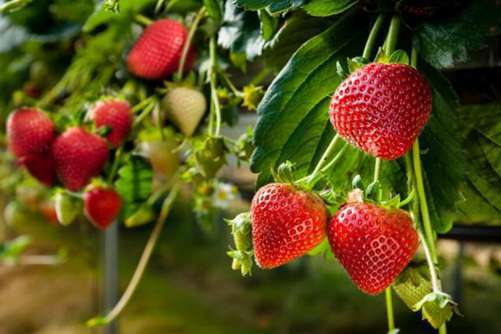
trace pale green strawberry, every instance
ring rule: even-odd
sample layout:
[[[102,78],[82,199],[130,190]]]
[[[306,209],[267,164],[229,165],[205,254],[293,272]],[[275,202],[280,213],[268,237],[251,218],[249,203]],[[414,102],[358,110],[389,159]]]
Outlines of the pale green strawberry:
[[[168,121],[173,123],[185,136],[190,137],[192,136],[204,115],[207,108],[207,102],[205,96],[199,91],[193,88],[183,87],[174,87],[176,88],[169,89],[162,101],[162,107],[166,112]]]

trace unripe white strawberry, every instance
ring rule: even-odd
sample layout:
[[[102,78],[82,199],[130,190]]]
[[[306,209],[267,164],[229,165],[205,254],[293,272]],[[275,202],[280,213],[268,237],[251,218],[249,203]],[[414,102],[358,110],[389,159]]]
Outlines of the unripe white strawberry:
[[[177,126],[184,135],[189,137],[192,136],[201,120],[207,108],[207,102],[205,96],[199,91],[195,89],[186,87],[175,87],[177,88],[170,89],[162,100],[162,107],[165,111],[167,115],[167,119]]]

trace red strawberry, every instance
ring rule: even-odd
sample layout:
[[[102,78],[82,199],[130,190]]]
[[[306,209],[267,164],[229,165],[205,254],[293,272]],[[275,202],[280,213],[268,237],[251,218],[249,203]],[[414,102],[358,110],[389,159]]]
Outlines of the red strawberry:
[[[184,26],[177,21],[169,19],[162,19],[153,23],[147,27],[132,48],[127,58],[127,63],[129,71],[139,77],[151,80],[161,80],[174,73],[178,68],[183,48],[187,40],[188,32]],[[189,69],[194,59],[194,53],[191,49],[184,68]]]
[[[413,227],[413,223],[409,215],[401,209],[388,209],[365,203],[345,204],[332,219],[328,229],[328,236],[332,251],[339,260],[359,289],[370,295],[374,295],[379,293],[389,286],[408,264],[417,250],[419,244],[417,233]]]
[[[34,154],[23,157],[18,160],[20,164],[24,166],[29,172],[33,177],[42,183],[47,186],[52,186],[54,182],[56,177],[54,160],[50,152],[46,152],[48,153]]]
[[[126,101],[116,100],[105,100],[97,103],[90,113],[90,117],[94,122],[97,127],[109,127],[110,131],[106,137],[115,148],[121,145],[131,130],[133,116],[129,105]]]
[[[251,211],[253,246],[257,264],[263,268],[270,269],[284,264],[306,253],[320,243],[325,236],[325,232],[327,216],[323,202],[313,194],[299,190],[288,184],[272,183],[261,188],[255,195],[252,202]]]
[[[64,186],[68,189],[73,191],[77,191],[88,183],[92,177],[96,176],[100,173],[106,162],[108,157],[108,149],[106,141],[102,138],[83,129],[78,127],[74,127],[67,130],[60,136],[55,141],[52,148],[52,154],[54,158],[57,173]]]
[[[55,137],[55,128],[53,122],[42,112],[35,108],[21,108],[10,114],[7,123],[7,134],[10,150],[19,158],[30,155],[44,153],[48,151]]]
[[[110,188],[96,187],[92,187],[91,189],[86,191],[84,195],[84,212],[86,216],[94,225],[103,230],[113,223],[113,222],[117,217],[120,212],[122,205],[122,201],[118,193],[114,190]]]
[[[429,86],[423,76],[409,65],[372,63],[363,67],[350,75],[338,88],[333,96],[329,111],[331,123],[340,136],[353,145],[373,156],[391,160],[402,156],[408,151],[428,120],[431,110],[431,92]]]

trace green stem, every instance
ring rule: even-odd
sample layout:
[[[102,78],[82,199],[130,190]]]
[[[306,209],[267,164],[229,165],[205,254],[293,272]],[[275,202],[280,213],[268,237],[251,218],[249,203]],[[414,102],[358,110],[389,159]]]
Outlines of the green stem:
[[[191,46],[194,35],[202,18],[206,15],[206,11],[205,7],[202,7],[198,12],[190,28],[190,30],[186,41],[183,47],[182,53],[179,65],[179,67],[177,75],[178,80],[182,79],[184,69],[188,53]]]
[[[223,71],[218,71],[218,73],[223,80],[226,85],[228,86],[235,96],[240,97],[244,96],[243,95],[243,92],[239,91],[233,83],[228,77],[226,73]]]
[[[341,149],[328,164],[324,166],[321,170],[321,172],[326,172],[336,164],[339,159],[343,156],[344,152],[348,149],[349,145],[348,143],[345,143],[343,147]]]
[[[93,326],[107,324],[115,320],[127,305],[136,289],[143,275],[153,251],[171,208],[179,192],[179,185],[175,184],[166,198],[163,203],[161,210],[149,239],[145,247],[135,271],[123,295],[113,309],[103,318],[97,318],[89,320],[87,324],[89,327]]]
[[[312,179],[316,179],[315,178],[321,170],[325,162],[328,157],[332,152],[335,147],[336,144],[339,139],[340,138],[338,134],[336,134],[331,141],[321,157],[318,162],[315,168],[308,178]]]
[[[141,25],[146,26],[147,26],[153,23],[153,20],[152,20],[145,16],[140,14],[136,14],[134,17],[134,20]]]
[[[215,128],[213,133],[216,137],[220,135],[221,119],[221,109],[218,96],[217,95],[217,60],[216,45],[216,41],[214,37],[211,37],[210,42],[210,65],[211,67],[209,75],[211,91],[211,97],[212,103],[214,107],[213,109],[215,116]]]
[[[370,32],[366,43],[364,49],[362,57],[368,60],[370,57],[372,49],[383,22],[384,17],[381,13],[376,20]]]
[[[424,230],[425,235],[433,262],[436,264],[437,262],[437,257],[435,245],[435,238],[431,223],[424,185],[420,155],[419,142],[417,138],[413,146],[413,154],[414,172],[417,191],[419,200],[419,204],[421,212],[422,223]]]
[[[380,174],[381,172],[381,168],[382,160],[380,158],[376,158],[375,160],[374,175],[373,182],[375,182],[379,181]]]
[[[0,5],[0,14],[13,12],[21,9],[33,1],[31,0],[12,0]]]
[[[387,287],[385,291],[386,308],[387,312],[388,327],[389,331],[390,332],[395,330],[394,313],[393,309],[392,296],[392,292],[390,287]]]
[[[391,54],[395,49],[397,43],[399,31],[400,23],[400,18],[396,15],[392,17],[389,30],[386,41],[385,42],[385,47],[384,52],[385,50],[386,55],[391,55]]]
[[[145,118],[153,111],[158,103],[153,97],[149,102],[148,105],[146,105],[141,113],[141,114],[138,115],[135,120],[132,127],[135,128],[140,125]]]
[[[110,173],[107,180],[110,185],[113,181],[118,171],[118,166],[119,168],[121,158],[123,151],[123,146],[121,146],[116,150],[114,159],[113,164],[111,168]]]

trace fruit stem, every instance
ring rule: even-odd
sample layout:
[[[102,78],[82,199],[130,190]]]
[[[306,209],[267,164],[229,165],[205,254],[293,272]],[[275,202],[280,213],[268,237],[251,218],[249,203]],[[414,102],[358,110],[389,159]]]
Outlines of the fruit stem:
[[[243,92],[238,90],[231,80],[228,78],[227,74],[223,71],[218,71],[218,72],[220,76],[228,87],[232,91],[234,95],[238,97],[242,97],[243,96]]]
[[[158,103],[155,98],[152,97],[151,100],[149,100],[148,104],[144,107],[143,111],[137,116],[132,126],[133,130],[135,128],[142,123],[142,122],[155,108]]]
[[[397,42],[399,32],[400,22],[400,18],[396,15],[392,17],[389,30],[386,41],[385,41],[384,45],[384,49],[385,53],[389,56],[395,49]]]
[[[435,265],[432,259],[428,245],[421,229],[418,229],[418,234],[422,244],[424,253],[425,253],[425,256],[429,269],[431,280],[433,292],[441,292],[440,285],[437,275]]]
[[[175,184],[162,204],[161,210],[149,239],[145,247],[135,271],[123,295],[115,306],[100,322],[97,322],[93,319],[89,320],[87,324],[90,325],[103,325],[114,321],[127,305],[136,289],[143,275],[153,251],[171,208],[179,192],[179,184]]]
[[[314,179],[320,171],[329,155],[330,155],[335,147],[336,144],[340,137],[336,132],[336,134],[331,141],[321,157],[318,162],[312,173],[311,175],[310,173],[310,179]]]
[[[392,294],[391,287],[387,287],[385,291],[386,308],[387,312],[388,328],[390,333],[391,332],[395,330],[394,314],[393,309]]]
[[[381,167],[382,161],[380,158],[376,158],[375,160],[374,175],[373,182],[378,182],[379,180],[380,175],[381,171]]]
[[[383,22],[384,18],[384,15],[380,14],[376,20],[370,32],[366,43],[364,49],[362,56],[364,58],[368,60],[370,57],[372,49]]]
[[[146,26],[147,26],[153,23],[153,20],[152,20],[145,16],[140,14],[138,14],[134,16],[134,20],[141,25]]]
[[[121,146],[116,150],[114,159],[113,164],[111,168],[110,173],[107,180],[109,184],[111,184],[117,173],[123,151],[123,146]]]
[[[206,14],[206,10],[204,6],[198,11],[198,12],[190,28],[187,39],[183,47],[182,53],[179,65],[179,67],[177,75],[177,79],[180,80],[182,79],[184,69],[186,61],[187,56],[192,43],[193,38],[197,28],[201,20],[205,15]]]
[[[414,172],[416,185],[419,201],[420,210],[421,210],[422,223],[424,231],[432,259],[434,263],[437,263],[437,256],[434,241],[435,238],[431,223],[424,185],[420,155],[419,142],[417,138],[413,146],[413,154]]]
[[[220,133],[221,121],[221,111],[220,106],[219,99],[217,95],[217,62],[216,45],[216,41],[214,37],[211,37],[210,42],[210,71],[209,75],[211,91],[211,99],[214,107],[215,119],[216,124],[215,125],[214,136],[218,137]]]
[[[321,169],[321,172],[325,172],[331,168],[343,155],[349,146],[348,143],[345,143],[343,147],[341,149],[331,161]]]

